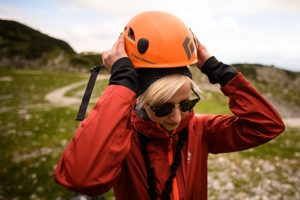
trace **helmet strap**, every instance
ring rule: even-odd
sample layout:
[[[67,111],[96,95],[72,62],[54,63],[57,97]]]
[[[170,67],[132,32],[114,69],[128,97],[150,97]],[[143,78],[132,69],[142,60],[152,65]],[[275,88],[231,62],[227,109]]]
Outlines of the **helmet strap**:
[[[80,106],[79,109],[76,119],[77,121],[81,121],[84,119],[89,102],[94,86],[97,76],[100,70],[102,69],[103,65],[97,65],[90,69],[91,74],[89,80]]]

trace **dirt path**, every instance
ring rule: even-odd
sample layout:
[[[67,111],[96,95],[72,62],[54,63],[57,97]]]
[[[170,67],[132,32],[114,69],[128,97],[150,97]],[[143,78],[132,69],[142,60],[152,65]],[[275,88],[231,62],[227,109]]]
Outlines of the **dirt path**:
[[[55,105],[62,106],[69,106],[74,104],[78,104],[81,102],[81,98],[75,97],[69,97],[65,96],[66,93],[83,85],[87,85],[87,81],[80,81],[57,89],[47,94],[46,93],[45,99],[51,103]],[[109,75],[98,75],[98,76],[97,80],[101,80],[108,79],[109,77]]]
[[[78,104],[81,102],[81,98],[75,97],[69,97],[65,96],[66,93],[83,85],[87,85],[87,81],[80,81],[57,89],[49,93],[45,96],[45,99],[51,103],[58,106],[69,106],[74,104]],[[287,127],[289,127],[300,128],[300,117],[287,117],[283,119]],[[98,80],[108,79],[110,75],[99,75],[97,79]],[[215,87],[204,87],[210,89],[213,91],[219,91],[219,88]]]
[[[289,127],[300,128],[300,117],[296,118],[298,117],[293,117],[295,118],[286,118],[282,119],[284,120],[285,125]]]

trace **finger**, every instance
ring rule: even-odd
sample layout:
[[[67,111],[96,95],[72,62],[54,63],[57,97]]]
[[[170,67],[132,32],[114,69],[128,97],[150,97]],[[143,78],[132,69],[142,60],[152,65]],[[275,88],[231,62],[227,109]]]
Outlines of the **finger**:
[[[128,57],[128,56],[125,49],[125,39],[123,35],[120,35],[120,37],[118,41],[117,52],[120,57]]]
[[[198,39],[195,35],[191,29],[190,28],[191,34],[192,32],[193,38],[197,49],[200,45],[200,43]]]
[[[119,44],[123,44],[124,42],[124,36],[125,35],[121,34],[118,39]]]
[[[125,49],[124,40],[124,36],[122,35],[120,35],[118,40],[117,49],[123,51]]]
[[[116,51],[118,45],[119,39],[119,37],[116,42],[114,44],[111,50],[111,51],[115,52],[113,51]]]
[[[101,53],[102,61],[103,65],[106,65],[106,61],[107,57],[108,56],[106,51],[104,51]]]
[[[101,53],[102,59],[103,60],[105,60],[107,57],[107,53],[108,52],[104,51]]]

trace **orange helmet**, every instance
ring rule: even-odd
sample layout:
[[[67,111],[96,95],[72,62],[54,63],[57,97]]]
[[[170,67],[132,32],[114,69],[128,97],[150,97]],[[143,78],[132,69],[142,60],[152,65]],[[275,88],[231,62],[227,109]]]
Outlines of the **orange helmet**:
[[[197,62],[197,56],[196,47],[193,35],[189,28],[177,17],[169,13],[152,11],[154,12],[146,12],[139,14],[131,19],[126,26],[124,31],[126,51],[135,68],[165,68],[185,66],[193,64]]]

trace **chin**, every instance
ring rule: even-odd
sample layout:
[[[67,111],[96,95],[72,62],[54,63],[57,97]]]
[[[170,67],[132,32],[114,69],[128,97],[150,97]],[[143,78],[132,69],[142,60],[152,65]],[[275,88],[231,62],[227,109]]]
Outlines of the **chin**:
[[[175,130],[178,126],[179,125],[176,125],[172,126],[165,126],[164,129],[169,132],[171,132]]]

